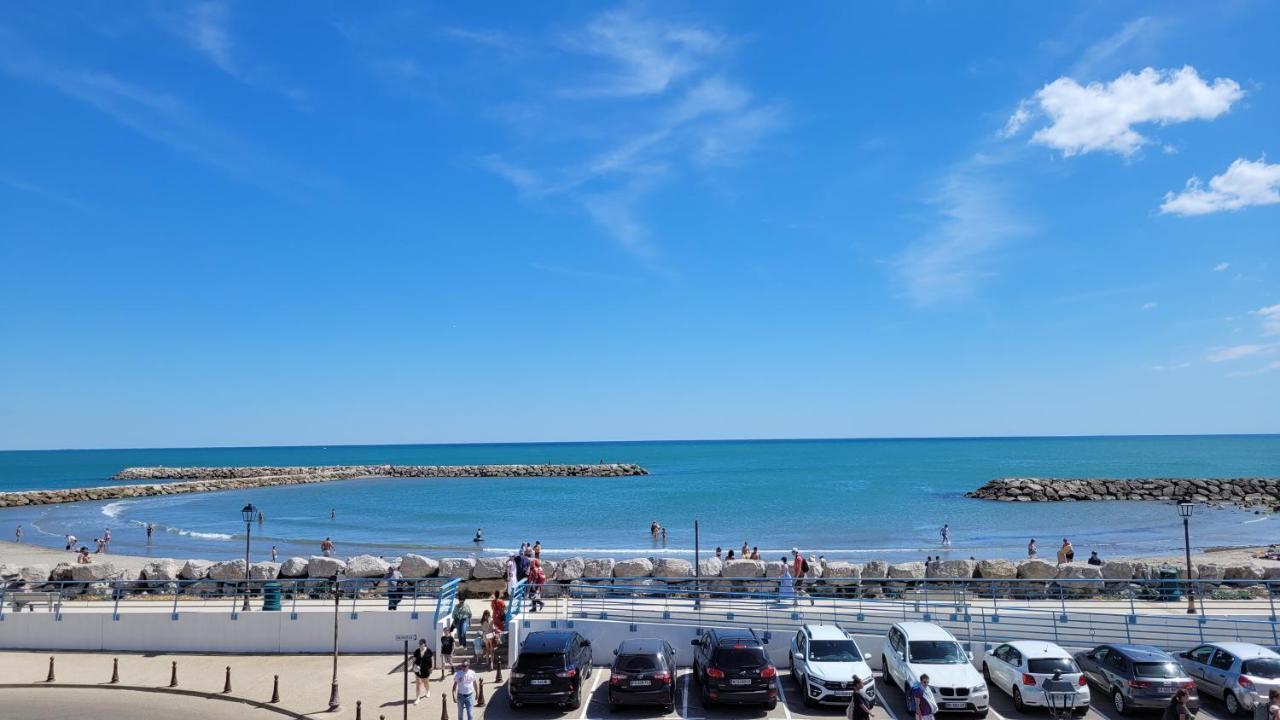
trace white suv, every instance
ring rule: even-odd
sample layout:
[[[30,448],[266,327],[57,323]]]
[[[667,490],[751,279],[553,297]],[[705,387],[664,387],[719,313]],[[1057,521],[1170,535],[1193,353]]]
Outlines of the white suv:
[[[852,698],[854,677],[861,678],[864,684],[862,694],[870,702],[875,702],[875,692],[872,672],[866,661],[871,657],[863,653],[853,639],[836,625],[803,625],[791,639],[789,659],[792,675],[801,691],[805,704],[832,703],[848,704]]]
[[[928,675],[933,696],[937,703],[939,712],[974,712],[980,719],[987,716],[989,704],[988,688],[982,676],[972,664],[970,655],[950,633],[935,624],[923,622],[904,622],[893,625],[885,641],[882,663],[886,679],[909,693],[911,686],[917,683],[921,675]]]

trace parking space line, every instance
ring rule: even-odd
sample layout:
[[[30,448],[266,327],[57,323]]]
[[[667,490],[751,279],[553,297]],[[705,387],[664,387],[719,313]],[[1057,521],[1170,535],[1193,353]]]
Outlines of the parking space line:
[[[777,687],[779,700],[783,709],[786,720],[793,720],[788,705],[783,687],[782,677],[781,674],[775,674],[775,683]]]
[[[689,715],[688,711],[689,695],[691,691],[692,679],[692,670],[690,672],[684,675],[684,687],[681,716],[687,719]]]
[[[592,700],[595,698],[595,692],[599,685],[602,675],[597,673],[593,672],[593,684],[585,702],[582,705],[582,709],[577,720],[587,720]]]

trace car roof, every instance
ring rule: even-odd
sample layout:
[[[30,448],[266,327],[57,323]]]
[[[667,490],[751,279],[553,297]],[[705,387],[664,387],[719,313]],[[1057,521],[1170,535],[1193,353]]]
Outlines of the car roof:
[[[572,631],[536,631],[529,634],[522,644],[521,651],[531,651],[535,652],[548,651],[563,651],[567,646],[570,640],[576,633]]]
[[[1230,641],[1222,642],[1208,643],[1208,644],[1221,649],[1233,655],[1242,659],[1250,659],[1260,657],[1280,657],[1276,652],[1265,647],[1252,643]]]
[[[806,625],[802,627],[812,639],[821,640],[839,640],[848,639],[848,635],[839,627],[835,625]]]
[[[1172,658],[1168,653],[1155,646],[1149,645],[1127,644],[1116,644],[1109,646],[1131,660],[1138,661],[1170,661]]]
[[[1071,654],[1056,644],[1042,641],[1013,641],[1006,643],[1028,659],[1039,658],[1070,658]]]
[[[713,628],[706,631],[718,640],[737,640],[741,639],[758,640],[755,631],[749,628]]]
[[[951,634],[941,627],[935,624],[926,622],[903,622],[896,625],[907,635],[909,640],[956,640]]]
[[[660,653],[665,651],[665,641],[661,639],[650,638],[624,640],[617,649],[617,654],[621,655],[632,654],[643,654]]]

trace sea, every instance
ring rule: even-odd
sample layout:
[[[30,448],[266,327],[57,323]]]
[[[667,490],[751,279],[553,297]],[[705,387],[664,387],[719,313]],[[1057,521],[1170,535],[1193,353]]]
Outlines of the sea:
[[[163,557],[219,559],[244,556],[247,538],[254,561],[267,558],[273,545],[281,557],[316,554],[323,538],[332,538],[340,555],[369,554],[394,557],[410,551],[436,557],[510,553],[523,542],[541,541],[546,556],[682,557],[751,545],[769,560],[795,548],[831,559],[906,561],[932,556],[1022,558],[1029,538],[1036,538],[1044,556],[1069,536],[1081,557],[1096,549],[1101,556],[1177,554],[1183,549],[1183,525],[1173,505],[1135,502],[1007,503],[969,499],[963,494],[997,477],[1280,477],[1280,435],[694,441],[0,451],[0,490],[48,489],[111,484],[109,476],[127,466],[187,466],[625,462],[643,464],[649,476],[616,478],[367,478],[326,483],[0,510],[0,539],[10,540],[21,523],[25,542],[61,547],[68,531],[89,546],[110,527],[113,552]],[[1199,507],[1190,521],[1193,548],[1280,543],[1280,521],[1247,509]],[[262,509],[265,522],[245,527],[240,511],[248,503]],[[940,528],[950,526],[951,548],[940,547]],[[650,535],[654,520],[667,529],[665,537]],[[483,528],[484,544],[471,542],[477,528]],[[150,522],[156,530],[149,544],[143,528]]]

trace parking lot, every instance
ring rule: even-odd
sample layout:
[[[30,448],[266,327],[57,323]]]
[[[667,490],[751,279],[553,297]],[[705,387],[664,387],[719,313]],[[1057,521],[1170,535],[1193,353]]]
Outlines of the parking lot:
[[[607,700],[609,673],[608,668],[597,668],[588,682],[591,691],[580,708],[571,710],[552,706],[527,706],[514,710],[509,707],[504,686],[488,694],[482,716],[488,720],[509,719],[536,720],[595,720],[603,718],[624,718],[676,720],[729,720],[740,719],[798,720],[844,718],[844,706],[807,707],[800,698],[799,691],[788,671],[779,671],[779,704],[771,712],[755,706],[717,706],[710,709],[703,707],[698,690],[688,670],[682,670],[677,679],[678,701],[673,713],[663,713],[660,708],[626,707],[615,713],[609,712]],[[876,686],[879,702],[873,714],[874,720],[909,720],[902,691],[883,681],[877,672]],[[1050,716],[1047,710],[1016,711],[1010,698],[998,690],[992,692],[989,718],[996,720],[1047,720]],[[1125,720],[1132,718],[1159,720],[1159,711],[1136,712],[1128,716],[1119,716],[1111,706],[1109,697],[1093,687],[1091,708],[1085,717],[1091,720]],[[1232,720],[1219,699],[1201,698],[1200,718],[1204,720]],[[942,715],[942,717],[971,718],[968,714]]]

